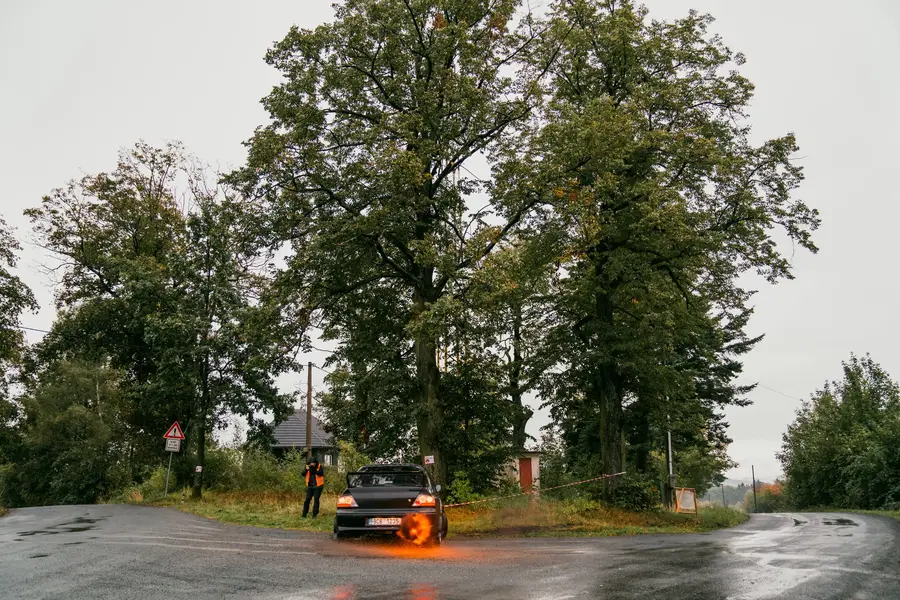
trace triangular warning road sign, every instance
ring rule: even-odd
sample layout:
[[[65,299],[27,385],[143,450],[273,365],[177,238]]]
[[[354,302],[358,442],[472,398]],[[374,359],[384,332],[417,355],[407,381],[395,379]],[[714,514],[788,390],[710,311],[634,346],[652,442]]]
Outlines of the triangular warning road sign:
[[[181,440],[185,439],[180,426],[177,420],[168,430],[164,436],[164,438],[169,439],[177,439]]]

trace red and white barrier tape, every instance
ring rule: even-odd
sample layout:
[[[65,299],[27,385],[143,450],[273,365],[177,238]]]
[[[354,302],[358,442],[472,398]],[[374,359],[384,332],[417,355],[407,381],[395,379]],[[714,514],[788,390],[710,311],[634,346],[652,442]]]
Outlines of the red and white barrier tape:
[[[589,479],[551,487],[539,489],[501,497],[495,497],[479,500],[467,502],[451,504],[444,504],[444,508],[456,507],[512,498],[520,496],[536,494],[556,489],[564,488],[600,480],[621,476],[626,474],[626,472],[603,475]]]

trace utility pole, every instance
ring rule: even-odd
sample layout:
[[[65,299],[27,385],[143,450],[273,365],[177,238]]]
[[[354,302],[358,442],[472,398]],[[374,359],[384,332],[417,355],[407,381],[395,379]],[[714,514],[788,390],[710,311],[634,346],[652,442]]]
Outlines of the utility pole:
[[[751,464],[752,482],[753,486],[754,508],[754,512],[758,512],[757,493],[757,489],[755,477],[755,466]]]
[[[724,484],[723,483],[721,487],[723,503],[723,507],[727,507],[726,497],[724,488]]]
[[[313,363],[309,361],[308,366],[307,404],[306,415],[306,441],[307,459],[312,458],[312,387],[312,375]]]
[[[673,460],[672,439],[670,427],[667,430],[667,448],[668,470],[668,485],[669,491],[667,499],[667,502],[671,507],[674,496],[675,480]],[[669,416],[667,413],[667,426],[670,422]]]

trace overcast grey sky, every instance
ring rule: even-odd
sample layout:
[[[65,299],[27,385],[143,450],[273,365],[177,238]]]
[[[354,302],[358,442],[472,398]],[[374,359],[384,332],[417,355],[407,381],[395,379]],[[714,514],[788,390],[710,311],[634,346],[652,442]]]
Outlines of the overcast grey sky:
[[[757,140],[796,132],[807,177],[799,195],[822,213],[824,224],[815,237],[821,251],[816,257],[799,251],[794,258],[796,280],[762,288],[755,298],[756,314],[750,329],[767,336],[746,360],[746,380],[763,384],[752,395],[753,407],[731,410],[732,457],[742,465],[730,475],[747,478],[753,463],[760,478],[771,480],[781,472],[774,454],[799,402],[783,395],[804,398],[826,380],[840,377],[840,362],[852,353],[870,352],[895,378],[900,377],[900,356],[894,348],[900,329],[897,307],[896,252],[898,201],[895,185],[900,134],[900,3],[895,0],[859,0],[853,3],[805,0],[647,0],[652,17],[675,18],[694,8],[717,17],[712,29],[749,59],[742,72],[758,86],[751,116]],[[38,203],[42,195],[78,175],[112,168],[117,150],[140,139],[157,144],[177,138],[195,155],[223,169],[239,165],[245,156],[241,144],[267,117],[258,102],[278,79],[261,58],[272,42],[282,38],[292,24],[310,28],[332,17],[330,0],[159,0],[153,3],[104,0],[0,0],[0,214],[27,239],[29,229],[21,211]],[[21,265],[22,276],[34,290],[43,308],[39,314],[24,317],[27,326],[48,329],[53,319],[52,289],[37,270],[43,252],[27,245]],[[547,421],[543,412],[530,425],[532,435]],[[315,387],[322,389],[322,372],[315,372]],[[320,354],[308,358],[321,364],[325,358]]]

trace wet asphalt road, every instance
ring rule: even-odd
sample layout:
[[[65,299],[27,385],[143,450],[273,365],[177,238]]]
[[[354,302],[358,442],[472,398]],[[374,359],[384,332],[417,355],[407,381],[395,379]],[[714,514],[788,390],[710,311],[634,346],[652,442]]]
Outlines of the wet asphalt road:
[[[221,599],[242,598],[271,600],[404,598],[421,600],[482,599],[561,600],[565,598],[638,599],[855,599],[900,600],[900,522],[872,516],[827,514],[758,515],[738,528],[706,534],[567,539],[451,540],[438,550],[424,550],[397,543],[334,542],[322,535],[223,525],[169,509],[109,505],[21,509],[0,519],[0,599]]]

